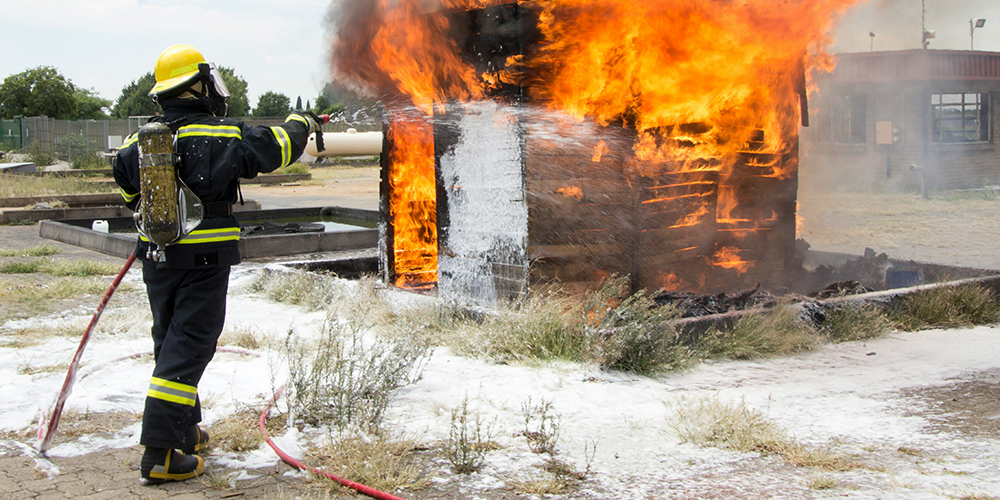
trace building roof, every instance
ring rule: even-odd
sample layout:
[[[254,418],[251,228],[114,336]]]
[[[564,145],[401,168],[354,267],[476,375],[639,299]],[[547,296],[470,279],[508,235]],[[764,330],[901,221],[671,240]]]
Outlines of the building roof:
[[[947,50],[935,50],[913,49],[900,51],[870,52],[837,54],[837,65],[831,76],[833,80],[841,82],[879,82],[902,81],[953,80],[977,80],[1000,81],[1000,52]]]

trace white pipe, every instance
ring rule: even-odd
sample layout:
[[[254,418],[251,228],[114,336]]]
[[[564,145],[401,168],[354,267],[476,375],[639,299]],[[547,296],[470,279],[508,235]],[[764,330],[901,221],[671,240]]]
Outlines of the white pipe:
[[[311,135],[305,149],[305,153],[314,157],[361,156],[371,156],[380,154],[382,150],[383,133],[379,132],[368,132],[360,133],[352,128],[343,133],[325,132],[323,138],[325,149],[321,152],[317,151],[315,137]]]

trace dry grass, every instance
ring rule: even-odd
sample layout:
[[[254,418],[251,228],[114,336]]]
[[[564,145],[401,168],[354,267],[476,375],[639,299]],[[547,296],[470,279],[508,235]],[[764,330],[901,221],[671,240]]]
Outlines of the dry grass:
[[[67,276],[78,277],[101,276],[115,276],[119,271],[121,267],[114,264],[87,260],[75,260],[69,261],[63,260],[34,259],[30,260],[19,260],[0,264],[0,274],[29,274],[36,273],[63,277]]]
[[[716,398],[706,398],[683,400],[676,405],[674,418],[668,420],[668,424],[683,441],[706,446],[716,446],[742,452],[753,452],[778,455],[787,463],[803,467],[812,467],[827,471],[842,471],[860,467],[825,450],[808,448],[798,443],[783,429],[769,421],[762,412],[750,408],[742,401],[736,404],[723,403]]]
[[[40,303],[51,300],[75,298],[80,298],[90,295],[103,295],[111,284],[107,280],[93,277],[64,277],[38,282],[27,282],[22,279],[0,277],[0,301],[15,304],[30,304],[41,305]],[[130,292],[136,288],[132,285],[124,283],[118,288],[119,292]]]
[[[697,349],[707,358],[753,359],[774,356],[784,356],[809,349],[817,343],[817,335],[814,329],[801,318],[799,310],[790,303],[783,302],[767,313],[749,313],[739,318],[731,328],[723,330],[713,329],[703,335]]]
[[[481,315],[474,315],[458,310],[442,312],[442,317],[435,327],[440,333],[442,341],[456,352],[473,357],[482,357],[507,362],[517,361],[562,359],[567,360],[581,360],[586,346],[586,338],[582,331],[573,325],[571,306],[565,299],[555,296],[529,298],[518,302],[504,303]]]
[[[210,470],[198,478],[199,482],[209,488],[215,490],[227,490],[235,488],[235,481],[232,477],[232,473],[227,474],[211,470]]]
[[[272,301],[302,306],[311,310],[317,310],[324,309],[330,305],[334,297],[334,288],[331,280],[316,274],[299,271],[277,271],[269,269],[264,269],[249,287],[249,292],[260,294]]]
[[[504,362],[563,360],[596,364],[603,368],[649,375],[690,366],[693,354],[688,347],[680,344],[678,335],[669,322],[678,316],[674,308],[658,306],[642,292],[630,294],[627,286],[628,278],[612,277],[598,289],[580,298],[569,298],[556,295],[535,296],[513,303],[503,304],[486,313],[476,315],[458,312],[439,323],[440,335],[444,343],[463,355],[489,358]]]
[[[69,369],[69,364],[65,363],[54,365],[37,365],[26,363],[18,367],[17,373],[21,375],[27,375],[31,376],[40,374],[59,373],[64,373]]]
[[[264,440],[259,431],[259,416],[264,407],[258,407],[246,405],[242,405],[234,412],[223,419],[216,422],[206,429],[211,438],[209,445],[211,448],[229,452],[246,452],[258,449]],[[281,432],[285,427],[285,420],[281,418],[273,418],[266,421],[266,428],[270,434]]]
[[[0,329],[0,347],[12,348],[29,347],[38,345],[54,337],[77,337],[82,335],[86,325],[81,322],[74,322],[70,323],[63,323],[53,326],[34,326],[25,328],[11,329]]]
[[[926,328],[942,328],[959,327],[983,324],[993,324],[1000,320],[1000,304],[989,290],[977,284],[966,284],[954,287],[941,287],[920,291],[907,295],[895,309],[890,312],[892,319],[900,329],[910,331]]]
[[[807,488],[814,490],[824,490],[836,488],[837,484],[836,479],[820,471],[818,471],[812,475],[807,482]]]
[[[37,245],[37,246],[24,249],[17,249],[6,247],[0,247],[0,257],[36,257],[56,255],[62,252],[62,250],[54,245],[47,244]]]
[[[75,437],[103,433],[107,434],[117,432],[131,425],[141,421],[142,417],[141,413],[135,412],[118,411],[98,413],[93,413],[88,410],[67,409],[60,418],[59,435],[66,437]]]
[[[271,340],[269,336],[265,334],[255,327],[251,326],[246,326],[235,328],[226,328],[220,336],[218,343],[221,346],[234,346],[249,350],[258,350],[270,344]]]
[[[0,174],[0,197],[27,197],[49,195],[72,194],[103,193],[115,192],[118,188],[98,183],[90,182],[86,180],[51,176],[29,176]]]
[[[415,446],[411,440],[386,436],[375,437],[359,436],[347,436],[332,440],[330,444],[308,451],[308,462],[315,467],[329,471],[339,477],[363,484],[380,491],[393,492],[403,489],[413,490],[421,488],[427,484],[419,469],[410,458]],[[331,482],[331,487],[341,488]]]
[[[567,482],[563,479],[552,475],[539,478],[517,478],[506,481],[509,486],[516,492],[527,495],[553,495],[565,492],[567,488]]]

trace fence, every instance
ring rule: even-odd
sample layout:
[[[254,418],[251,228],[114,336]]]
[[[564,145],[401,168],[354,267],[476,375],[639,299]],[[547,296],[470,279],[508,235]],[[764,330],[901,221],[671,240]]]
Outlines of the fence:
[[[21,119],[7,120],[0,119],[0,151],[14,150],[21,148]]]
[[[120,147],[127,136],[146,123],[151,117],[146,116],[123,119],[68,121],[43,117],[16,118],[12,120],[0,120],[0,150],[13,150],[37,146],[41,152],[51,153],[63,160],[72,162],[73,158],[81,155],[112,151]],[[349,125],[343,122],[331,123],[324,126],[324,130],[332,132],[341,132],[352,126],[360,131],[381,130],[380,120],[374,124]],[[249,125],[273,126],[284,122],[284,118],[247,118],[242,119]]]

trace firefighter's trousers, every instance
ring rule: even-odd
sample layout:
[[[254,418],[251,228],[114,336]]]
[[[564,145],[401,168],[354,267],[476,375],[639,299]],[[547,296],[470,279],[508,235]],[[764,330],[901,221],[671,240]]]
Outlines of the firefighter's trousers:
[[[182,448],[186,429],[201,421],[200,402],[197,393],[197,386],[208,364],[213,357],[224,324],[230,267],[191,270],[157,269],[157,264],[143,261],[143,276],[153,318],[152,331],[155,365],[145,403],[140,445],[159,448]]]

